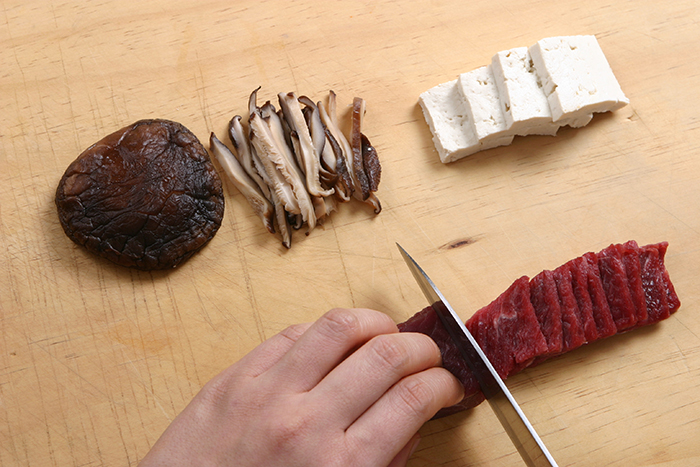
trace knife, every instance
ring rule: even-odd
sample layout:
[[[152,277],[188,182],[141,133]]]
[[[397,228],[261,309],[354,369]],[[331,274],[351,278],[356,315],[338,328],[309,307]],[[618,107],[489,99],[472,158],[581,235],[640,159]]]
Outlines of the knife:
[[[476,341],[460,318],[424,271],[402,247],[397,243],[399,249],[412,274],[456,346],[474,374],[487,400],[527,466],[532,467],[556,467],[557,464],[502,380]]]

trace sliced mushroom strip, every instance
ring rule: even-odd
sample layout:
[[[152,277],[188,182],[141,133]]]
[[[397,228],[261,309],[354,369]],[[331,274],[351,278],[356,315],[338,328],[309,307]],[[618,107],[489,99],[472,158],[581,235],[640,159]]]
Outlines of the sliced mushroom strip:
[[[320,101],[317,105],[319,109],[321,119],[324,125],[327,139],[326,147],[330,146],[333,151],[335,158],[335,172],[338,176],[335,186],[336,192],[341,201],[345,202],[349,201],[354,190],[354,184],[350,173],[347,166],[347,157],[350,157],[351,151],[350,147],[347,141],[337,125],[335,115],[335,94],[331,91],[329,97],[329,112]]]
[[[308,208],[313,206],[312,196],[307,191],[304,181],[304,175],[300,168],[294,155],[294,151],[289,146],[282,121],[273,105],[269,101],[258,110],[269,130],[271,137],[280,153],[283,157],[285,161],[285,167],[292,172],[288,179],[285,171],[281,170],[292,187],[295,195],[300,206],[301,214],[301,219],[297,219],[293,226],[297,230],[301,227],[301,223],[306,222],[308,225],[309,231],[315,228],[316,222],[315,215],[310,214],[316,210]]]
[[[378,188],[381,176],[381,167],[376,150],[371,144],[368,139],[363,133],[361,135],[363,163],[368,179],[370,192],[368,197],[365,202],[373,207],[375,214],[379,214],[381,211],[381,203],[374,193]]]
[[[298,101],[304,105],[303,114],[306,122],[309,129],[312,141],[320,162],[319,167],[319,176],[321,184],[324,189],[333,189],[337,179],[337,175],[335,170],[337,162],[335,153],[331,144],[328,140],[326,127],[322,121],[319,107],[309,98],[305,96],[301,96]]]
[[[293,167],[300,178],[304,180],[304,175],[295,157],[294,152],[288,143],[282,121],[274,106],[269,101],[260,108],[260,112],[265,122],[270,130],[270,134],[280,152],[285,158],[289,165]]]
[[[275,233],[273,218],[274,214],[274,207],[262,192],[257,184],[249,175],[230,150],[212,132],[210,138],[210,149],[227,174],[229,178],[236,187],[247,200],[255,212],[260,218],[267,229],[271,233]]]
[[[356,182],[354,197],[364,202],[369,196],[369,181],[365,172],[362,153],[361,128],[365,110],[365,102],[360,98],[354,98],[353,103],[351,123],[351,136],[352,164]]]
[[[245,170],[250,177],[254,180],[264,195],[271,200],[269,186],[263,179],[258,169],[260,163],[256,168],[256,161],[243,127],[241,121],[241,115],[235,115],[229,123],[229,138],[235,150],[234,154],[240,164]]]
[[[293,93],[279,93],[278,96],[283,113],[292,133],[297,135],[299,143],[300,155],[299,159],[303,164],[306,177],[306,186],[310,195],[319,197],[332,195],[333,189],[325,190],[320,183],[320,155],[316,152],[309,129],[306,124],[301,108],[300,104],[295,94]]]
[[[275,213],[276,221],[282,240],[283,246],[290,250],[291,246],[291,233],[290,226],[284,206],[282,202],[273,190],[272,194],[272,198],[275,208]]]
[[[351,132],[352,160],[352,164],[357,184],[353,196],[358,199],[371,205],[377,214],[382,210],[379,201],[373,193],[377,189],[381,173],[381,167],[375,149],[369,142],[366,136],[362,134],[362,124],[365,112],[365,103],[363,99],[355,97],[353,102]]]
[[[363,134],[361,134],[361,141],[363,161],[363,166],[368,179],[370,192],[374,192],[378,190],[381,177],[381,165],[379,161],[376,149],[371,144],[368,138]]]
[[[276,164],[273,161],[274,157],[281,158],[273,143],[271,142],[264,123],[261,121],[262,117],[258,114],[252,114],[249,120],[250,130],[250,142],[261,164],[266,175],[265,177],[271,191],[275,193],[284,207],[286,211],[296,214],[300,214],[301,210],[300,206],[294,194],[292,187],[278,169]]]
[[[256,89],[251,96],[249,107],[252,111],[249,118],[250,136],[251,143],[262,163],[269,177],[273,182],[273,188],[288,212],[292,214],[301,214],[303,219],[308,225],[309,229],[313,229],[316,221],[312,202],[304,184],[293,161],[288,159],[285,150],[278,145],[268,123],[269,120],[265,120],[260,109],[255,105]]]
[[[323,124],[320,117],[319,110],[314,102],[306,96],[300,96],[298,100],[301,104],[305,105],[303,112],[310,134],[312,143],[316,153],[319,157],[322,155],[326,140]]]

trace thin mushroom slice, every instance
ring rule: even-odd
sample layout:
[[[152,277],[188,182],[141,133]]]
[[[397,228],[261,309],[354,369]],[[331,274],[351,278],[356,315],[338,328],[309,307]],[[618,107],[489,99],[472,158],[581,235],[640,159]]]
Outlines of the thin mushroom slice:
[[[349,201],[354,190],[354,185],[353,180],[347,165],[347,159],[350,155],[350,147],[347,141],[335,122],[335,116],[330,114],[320,101],[318,104],[321,119],[324,125],[328,144],[326,146],[330,145],[335,157],[335,171],[338,176],[335,186],[336,193],[341,202],[345,202]],[[331,104],[331,99],[329,96],[329,109],[335,109],[335,103]],[[336,96],[331,90],[331,96]]]
[[[365,172],[362,150],[361,130],[363,117],[365,112],[365,104],[363,99],[359,98],[354,98],[352,112],[351,138],[352,160],[352,164],[355,175],[355,180],[357,184],[355,188],[354,197],[362,201],[366,201],[370,194],[369,184],[369,180]]]
[[[326,141],[324,125],[321,120],[319,110],[315,103],[311,99],[306,96],[300,96],[298,100],[301,104],[305,105],[303,112],[310,134],[313,146],[318,156],[321,157],[323,152]]]
[[[273,206],[256,183],[249,175],[230,150],[212,132],[210,138],[210,149],[234,185],[248,201],[256,215],[259,216],[267,230],[271,233],[275,233],[273,217],[274,215],[274,210]]]
[[[334,152],[327,139],[327,144],[325,145],[321,160],[320,179],[323,186],[328,187],[334,187],[334,192],[338,177],[336,172],[337,162]]]
[[[381,168],[376,149],[371,144],[369,140],[365,135],[361,133],[361,143],[364,169],[369,181],[369,188],[370,192],[374,192],[378,190],[381,177]]]
[[[270,108],[266,119],[252,97],[248,107],[253,110],[249,118],[249,123],[251,134],[251,142],[270,177],[274,181],[274,174],[280,174],[284,184],[279,181],[275,181],[275,189],[284,205],[286,210],[292,214],[301,214],[311,231],[315,226],[315,216],[312,202],[303,180],[300,176],[297,167],[287,154],[284,148],[278,144],[270,128],[269,120],[276,113]],[[278,186],[282,188],[289,188],[285,190],[278,190]],[[283,197],[280,193],[283,193],[287,197]]]
[[[284,209],[283,204],[274,191],[272,193],[272,197],[275,208],[275,212],[276,222],[282,239],[282,243],[285,248],[290,249],[292,244],[292,238],[289,221],[288,220],[288,213]]]
[[[302,96],[298,100],[305,105],[303,113],[311,134],[313,143],[320,157],[320,163],[319,174],[321,183],[324,188],[331,188],[335,189],[338,177],[336,170],[337,164],[337,154],[340,148],[334,148],[329,136],[328,130],[321,117],[321,102],[314,104],[307,96]]]
[[[229,138],[235,150],[234,154],[246,172],[255,182],[269,201],[270,198],[270,191],[269,187],[263,179],[255,164],[253,153],[241,122],[241,115],[235,115],[229,123]]]
[[[268,134],[265,130],[265,124],[261,121],[262,117],[259,114],[255,113],[249,117],[250,133],[250,141],[266,174],[271,192],[275,193],[286,210],[296,214],[301,213],[301,209],[299,203],[294,194],[293,188],[278,169],[277,166],[273,160],[281,157],[272,143]]]
[[[295,157],[294,152],[288,143],[287,137],[281,120],[273,105],[268,101],[260,110],[262,116],[269,129],[276,146],[289,164],[290,166],[294,168],[300,180],[304,180],[304,175]]]
[[[365,103],[363,99],[355,97],[353,101],[351,136],[353,158],[352,156],[353,167],[359,187],[360,194],[358,194],[357,186],[354,196],[364,202],[372,206],[377,215],[381,211],[381,204],[376,196],[373,192],[377,190],[381,175],[381,168],[376,150],[370,143],[368,139],[362,132],[362,124],[365,111]]]
[[[303,164],[306,177],[306,186],[310,195],[319,197],[332,195],[333,189],[327,190],[322,187],[320,183],[319,169],[320,165],[320,156],[314,147],[310,132],[306,124],[299,101],[294,93],[279,93],[278,98],[283,111],[284,116],[292,132],[296,134],[299,140],[299,148],[302,154],[299,158]]]
[[[379,214],[380,213],[382,209],[381,204],[379,200],[373,192],[370,192],[370,193],[365,203],[369,205],[373,208],[375,214]]]

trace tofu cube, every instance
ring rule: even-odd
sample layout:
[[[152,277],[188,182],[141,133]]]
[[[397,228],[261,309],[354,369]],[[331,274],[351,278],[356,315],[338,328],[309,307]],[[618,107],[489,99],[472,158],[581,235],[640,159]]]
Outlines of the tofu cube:
[[[473,126],[473,131],[481,145],[482,150],[510,144],[514,135],[508,130],[501,107],[499,93],[490,64],[477,69],[460,75],[458,79],[458,89],[466,102],[471,122]]]
[[[419,102],[426,120],[433,136],[433,142],[442,163],[448,163],[454,161],[474,153],[482,149],[478,139],[474,133],[473,128],[465,102],[457,88],[457,79],[435,86],[420,95]]]
[[[590,36],[566,36],[546,38],[539,41],[528,49],[548,100],[554,123],[582,126],[588,123],[594,112],[604,112],[616,110],[629,103],[621,89],[595,37]]]
[[[520,47],[499,52],[493,57],[491,66],[500,97],[500,104],[507,128],[512,134],[522,136],[531,135],[555,135],[560,125],[554,123],[546,95],[536,72],[527,47]]]

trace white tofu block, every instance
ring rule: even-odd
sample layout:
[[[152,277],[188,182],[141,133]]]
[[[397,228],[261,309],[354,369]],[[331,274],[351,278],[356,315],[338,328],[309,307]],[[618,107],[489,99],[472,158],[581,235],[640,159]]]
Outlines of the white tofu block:
[[[510,144],[514,135],[508,131],[500,103],[498,89],[490,64],[460,75],[457,82],[459,91],[467,103],[467,107],[474,132],[481,145],[482,150]]]
[[[617,110],[630,102],[622,91],[595,37],[591,36],[563,36],[542,39],[528,49],[548,100],[554,122],[581,126],[590,113]]]
[[[474,133],[472,124],[469,119],[466,103],[457,89],[457,79],[436,86],[421,94],[419,100],[424,116],[433,136],[433,142],[442,163],[449,163],[474,153],[482,149],[481,144]]]
[[[526,46],[498,52],[492,59],[491,65],[500,98],[500,103],[506,126],[510,133],[522,136],[531,135],[555,135],[560,125],[554,123],[546,95],[534,67]]]

